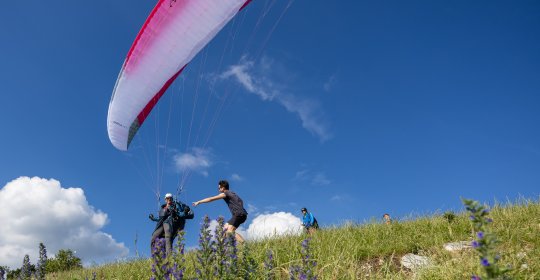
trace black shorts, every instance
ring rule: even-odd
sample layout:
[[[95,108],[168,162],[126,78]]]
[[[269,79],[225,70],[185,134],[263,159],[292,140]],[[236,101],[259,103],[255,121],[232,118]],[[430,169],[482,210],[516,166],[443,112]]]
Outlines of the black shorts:
[[[230,225],[235,226],[233,227],[237,228],[246,221],[247,217],[247,215],[240,215],[236,216],[237,215],[233,216],[232,217],[227,223]]]

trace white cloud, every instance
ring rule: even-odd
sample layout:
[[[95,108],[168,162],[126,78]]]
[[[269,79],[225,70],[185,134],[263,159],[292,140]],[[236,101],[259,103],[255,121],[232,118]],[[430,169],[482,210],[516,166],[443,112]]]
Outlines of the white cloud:
[[[100,231],[108,221],[107,214],[93,208],[88,202],[81,188],[63,188],[59,181],[52,179],[48,180],[37,177],[21,177],[6,184],[0,191],[0,261],[0,265],[5,265],[16,268],[21,266],[24,255],[28,254],[32,263],[36,263],[38,256],[38,247],[40,242],[46,246],[48,256],[52,256],[61,249],[70,249],[77,252],[76,255],[86,262],[121,258],[128,254],[128,250],[123,243],[116,242],[111,235]]]
[[[275,72],[271,60],[263,58],[259,66],[243,57],[239,64],[231,66],[228,70],[220,75],[220,79],[227,79],[233,77],[249,92],[258,96],[264,101],[276,101],[288,111],[297,115],[302,122],[302,126],[307,130],[318,137],[323,142],[333,138],[329,130],[329,126],[318,101],[312,99],[302,98],[289,94],[284,93],[283,90],[278,89],[278,84],[284,85],[281,83],[274,82],[269,78],[271,73]]]
[[[210,232],[212,240],[215,241],[215,233],[216,229],[218,226],[219,225],[217,219],[212,219],[214,220],[210,220],[209,227]],[[241,226],[235,231],[243,237],[245,238],[247,235],[247,234],[243,227]],[[226,218],[224,218],[224,224],[227,223],[228,219]]]
[[[298,235],[302,233],[302,222],[299,218],[290,213],[282,212],[277,212],[275,213],[258,215],[253,220],[245,233],[245,238],[252,240],[285,235]]]
[[[244,178],[239,175],[235,173],[231,175],[231,180],[233,181],[235,181],[239,182],[244,180]]]
[[[247,240],[259,240],[259,239],[276,237],[286,235],[297,235],[301,234],[303,229],[302,222],[299,217],[297,217],[290,213],[282,212],[276,212],[274,213],[257,215],[245,230],[244,224],[235,231]],[[211,230],[212,239],[214,239],[215,230],[218,225],[217,220],[210,220],[209,226],[210,232]],[[228,222],[226,218],[224,222]]]
[[[262,100],[267,101],[272,101],[278,92],[272,89],[272,85],[270,81],[262,79],[255,78],[252,74],[247,72],[254,66],[254,61],[248,61],[244,59],[240,64],[234,65],[229,68],[229,70],[222,74],[220,78],[225,79],[234,76],[240,84],[242,84],[246,90],[259,96]]]
[[[208,168],[212,166],[212,155],[210,150],[198,148],[193,148],[190,152],[178,154],[174,156],[174,161],[177,169],[182,172],[189,171],[194,171],[199,173],[204,176],[208,176]]]

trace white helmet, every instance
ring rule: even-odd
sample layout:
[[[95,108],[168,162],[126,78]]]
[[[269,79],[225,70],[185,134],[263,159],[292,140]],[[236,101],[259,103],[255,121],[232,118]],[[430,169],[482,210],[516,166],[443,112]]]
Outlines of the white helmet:
[[[171,193],[167,193],[165,196],[165,199],[170,198],[174,197],[173,196]]]

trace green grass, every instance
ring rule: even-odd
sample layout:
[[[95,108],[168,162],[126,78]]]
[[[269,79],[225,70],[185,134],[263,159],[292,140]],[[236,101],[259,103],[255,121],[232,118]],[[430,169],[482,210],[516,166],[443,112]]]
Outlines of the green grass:
[[[473,235],[468,213],[458,213],[451,224],[439,214],[412,220],[396,222],[390,225],[374,222],[363,224],[346,224],[320,230],[313,235],[310,244],[312,255],[317,262],[316,273],[320,279],[471,279],[471,274],[479,274],[482,269],[475,251],[471,249],[459,252],[449,252],[443,249],[443,244],[456,241],[472,241]],[[540,279],[540,205],[537,201],[521,200],[515,203],[497,204],[491,208],[490,216],[494,221],[491,226],[501,242],[498,248],[501,258],[500,264],[509,264],[513,269],[509,275],[515,279]],[[276,266],[274,271],[278,274],[278,279],[288,279],[288,270],[291,265],[301,264],[300,243],[307,237],[303,235],[270,239],[249,243],[251,254],[258,264],[262,273],[269,248],[273,251]],[[151,259],[140,259],[48,275],[46,279],[92,279],[92,274],[96,272],[96,279],[149,279],[151,275]],[[406,253],[413,253],[429,257],[432,264],[415,272],[400,266],[399,259]],[[196,259],[193,253],[188,253],[186,257],[187,266],[185,279],[194,279]],[[262,274],[257,279],[265,279]]]

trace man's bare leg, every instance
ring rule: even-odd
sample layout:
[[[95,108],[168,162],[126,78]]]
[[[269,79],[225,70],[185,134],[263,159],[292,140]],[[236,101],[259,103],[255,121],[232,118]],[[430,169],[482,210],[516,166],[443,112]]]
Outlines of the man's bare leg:
[[[236,239],[238,243],[244,243],[245,241],[243,237],[240,234],[236,233],[236,227],[232,226],[234,225],[226,224],[225,226],[229,234],[235,234],[235,239]]]

